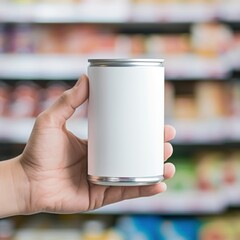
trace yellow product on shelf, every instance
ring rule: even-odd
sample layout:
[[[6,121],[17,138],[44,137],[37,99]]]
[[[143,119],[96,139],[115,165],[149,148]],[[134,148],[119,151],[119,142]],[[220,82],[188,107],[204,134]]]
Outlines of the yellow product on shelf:
[[[89,220],[84,223],[82,233],[82,240],[105,240],[105,226],[104,222],[97,220]]]
[[[233,226],[235,231],[234,232],[235,238],[233,239],[240,239],[240,221],[239,217],[234,216],[231,222],[232,226]]]
[[[105,236],[104,240],[124,240],[124,237],[117,231],[118,230],[113,228],[111,229],[106,230],[105,235]]]
[[[219,217],[219,218],[208,220],[205,221],[202,225],[199,230],[199,240],[213,240],[217,239],[226,240],[234,240],[234,230],[232,226],[227,219],[224,219]]]

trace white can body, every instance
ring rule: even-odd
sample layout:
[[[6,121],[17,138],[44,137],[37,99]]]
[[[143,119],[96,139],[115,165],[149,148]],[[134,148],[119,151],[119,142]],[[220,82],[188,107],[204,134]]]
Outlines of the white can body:
[[[88,170],[89,180],[97,184],[108,185],[141,185],[152,184],[163,180],[164,152],[164,70],[162,63],[157,65],[145,64],[140,61],[134,65],[122,64],[124,60],[108,65],[104,64],[90,65],[88,71],[90,86],[90,90],[88,116]],[[135,60],[129,60],[131,63]]]

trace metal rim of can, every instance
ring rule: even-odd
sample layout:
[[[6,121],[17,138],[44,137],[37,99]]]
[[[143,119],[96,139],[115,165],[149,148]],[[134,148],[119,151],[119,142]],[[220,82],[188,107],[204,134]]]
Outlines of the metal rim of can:
[[[102,185],[117,186],[131,186],[150,185],[155,184],[159,182],[164,180],[164,176],[163,175],[148,177],[103,177],[88,175],[88,180],[93,183],[96,184]]]
[[[163,67],[163,65],[164,59],[156,59],[152,58],[146,59],[134,59],[128,58],[130,59],[88,59],[88,61],[90,64],[90,66],[109,67],[108,66],[114,67],[118,67],[135,66],[152,66]]]

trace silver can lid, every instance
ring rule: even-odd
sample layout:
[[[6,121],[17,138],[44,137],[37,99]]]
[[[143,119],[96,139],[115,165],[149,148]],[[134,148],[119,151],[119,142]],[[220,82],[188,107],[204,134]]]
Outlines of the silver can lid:
[[[130,59],[89,59],[88,61],[90,64],[90,66],[96,66],[107,67],[109,66],[114,67],[139,66],[158,66],[163,67],[163,64],[164,60],[162,59],[150,59],[152,58],[146,59],[132,59],[128,58]]]

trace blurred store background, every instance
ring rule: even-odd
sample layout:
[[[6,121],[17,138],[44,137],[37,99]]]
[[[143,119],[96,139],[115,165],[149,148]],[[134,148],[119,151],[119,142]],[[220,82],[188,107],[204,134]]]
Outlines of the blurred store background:
[[[165,239],[170,240],[240,240],[240,78],[240,0],[13,0],[0,0],[0,159],[4,160],[20,153],[29,136],[35,117],[48,106],[65,90],[72,86],[80,75],[87,72],[87,58],[144,57],[165,58],[166,76],[166,117],[165,122],[174,125],[177,129],[177,137],[173,142],[175,151],[171,159],[176,165],[177,171],[175,178],[168,182],[168,192],[154,197],[132,200],[108,206],[89,214],[63,215],[40,214],[33,216],[8,218],[0,221],[0,239],[26,240],[30,239],[43,240],[67,239],[98,240],[149,240]],[[80,137],[87,138],[87,102],[76,113],[69,122],[69,128]]]

